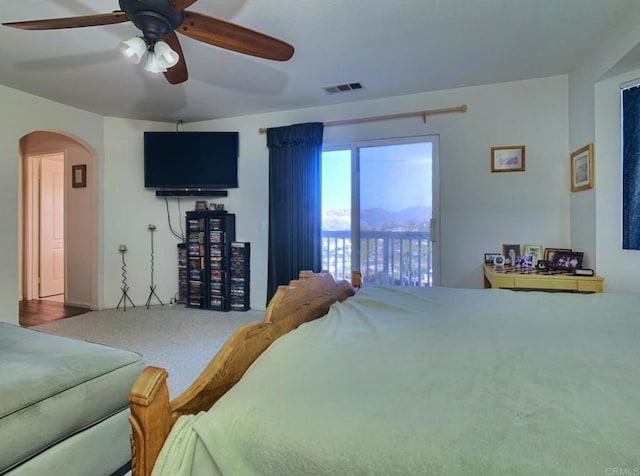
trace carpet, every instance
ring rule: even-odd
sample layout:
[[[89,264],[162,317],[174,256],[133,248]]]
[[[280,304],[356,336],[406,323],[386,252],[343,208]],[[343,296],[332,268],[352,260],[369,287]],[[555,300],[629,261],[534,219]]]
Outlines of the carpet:
[[[264,311],[230,312],[219,312],[187,308],[181,305],[169,306],[155,305],[148,310],[144,307],[128,308],[127,311],[112,309],[91,312],[32,327],[45,332],[108,345],[137,352],[143,356],[146,364],[165,368],[169,371],[168,383],[171,400],[183,392],[204,368],[230,335],[241,325],[263,319]]]

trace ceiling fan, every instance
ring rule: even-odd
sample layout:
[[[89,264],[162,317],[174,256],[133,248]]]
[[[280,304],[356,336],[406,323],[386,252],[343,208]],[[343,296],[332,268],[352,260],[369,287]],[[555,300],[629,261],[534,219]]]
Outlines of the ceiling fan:
[[[24,30],[49,30],[117,24],[131,21],[142,32],[142,36],[122,43],[120,49],[130,60],[137,63],[147,50],[149,54],[145,70],[155,72],[163,72],[170,84],[178,84],[188,80],[188,73],[181,46],[176,32],[201,42],[237,52],[271,60],[286,61],[291,58],[294,52],[293,46],[280,40],[230,22],[203,14],[185,10],[198,0],[119,0],[120,10],[111,13],[82,16],[3,23],[3,25]]]

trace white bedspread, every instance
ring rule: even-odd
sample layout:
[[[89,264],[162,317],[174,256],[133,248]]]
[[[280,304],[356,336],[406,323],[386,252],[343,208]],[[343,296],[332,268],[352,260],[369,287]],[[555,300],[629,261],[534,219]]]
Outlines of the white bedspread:
[[[208,412],[180,419],[154,470],[155,475],[221,474],[228,475],[448,475],[597,475],[638,473],[612,473],[612,468],[640,469],[640,296],[556,294],[438,288],[402,289],[389,287],[364,289],[345,303],[334,305],[327,317],[303,326],[274,343],[249,370],[241,381]]]

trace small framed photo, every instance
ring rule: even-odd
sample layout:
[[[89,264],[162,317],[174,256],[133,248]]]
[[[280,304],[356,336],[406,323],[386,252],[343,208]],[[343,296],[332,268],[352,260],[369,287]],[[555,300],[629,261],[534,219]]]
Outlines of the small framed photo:
[[[571,249],[559,248],[546,248],[544,254],[544,260],[548,263],[553,263],[553,260],[556,253],[561,252],[565,253],[567,252],[571,252],[572,250]]]
[[[538,260],[543,259],[543,247],[540,245],[524,245],[522,251],[522,256],[530,256],[532,259],[532,265],[534,268],[537,264]]]
[[[515,266],[517,257],[521,255],[521,248],[519,244],[503,244],[502,247],[503,252],[502,253],[505,258],[505,266]]]
[[[525,145],[520,146],[509,146],[491,147],[491,172],[510,172],[525,171]]]
[[[575,192],[593,188],[594,184],[594,162],[593,145],[591,143],[571,153],[570,157],[571,165],[571,191]]]
[[[494,260],[496,257],[500,257],[502,255],[499,253],[484,253],[484,263],[493,265],[494,264]]]
[[[582,252],[556,252],[553,257],[552,266],[554,269],[571,271],[582,268],[583,254]]]
[[[72,188],[83,188],[87,186],[87,178],[86,176],[87,172],[87,168],[86,164],[82,164],[78,165],[72,165]]]
[[[208,207],[207,201],[205,200],[199,200],[195,202],[195,210],[198,211],[206,211]]]
[[[516,259],[515,266],[518,268],[528,269],[533,268],[533,261],[532,256],[517,256]]]

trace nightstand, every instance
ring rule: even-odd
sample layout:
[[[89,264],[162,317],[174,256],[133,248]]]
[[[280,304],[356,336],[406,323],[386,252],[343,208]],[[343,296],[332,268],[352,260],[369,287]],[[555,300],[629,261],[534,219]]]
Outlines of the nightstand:
[[[511,267],[497,268],[489,264],[483,264],[484,276],[484,288],[494,288],[562,292],[595,293],[602,293],[604,286],[604,278],[597,276],[576,276],[569,272],[547,271],[543,272],[532,269],[520,269]]]

